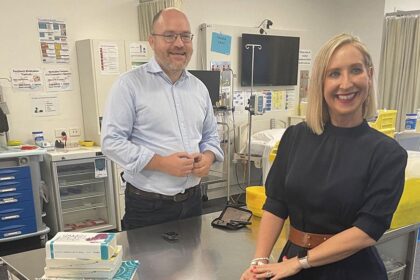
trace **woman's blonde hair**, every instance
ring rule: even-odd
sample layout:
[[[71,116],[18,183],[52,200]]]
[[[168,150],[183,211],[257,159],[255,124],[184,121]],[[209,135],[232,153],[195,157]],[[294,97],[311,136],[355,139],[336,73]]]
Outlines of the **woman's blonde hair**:
[[[372,81],[368,91],[368,95],[363,105],[363,118],[366,119],[373,117],[376,113],[376,94],[373,82],[373,65],[371,57],[365,45],[357,37],[347,34],[340,34],[333,37],[322,46],[315,59],[312,70],[308,92],[308,103],[306,117],[307,124],[313,132],[319,135],[323,133],[325,123],[329,121],[330,118],[327,105],[324,98],[324,94],[323,90],[324,86],[324,82],[326,75],[326,71],[333,53],[340,47],[346,44],[350,44],[358,49],[363,54],[364,62],[367,71],[371,69],[371,79]]]

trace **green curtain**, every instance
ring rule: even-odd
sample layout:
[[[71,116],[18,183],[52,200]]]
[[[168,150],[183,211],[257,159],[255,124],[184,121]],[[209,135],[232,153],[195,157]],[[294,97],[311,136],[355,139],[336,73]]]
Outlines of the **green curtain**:
[[[154,15],[162,9],[170,7],[174,7],[178,8],[182,5],[182,0],[139,0],[138,10],[139,24],[140,41],[145,41],[147,40],[151,30],[151,25]]]
[[[387,15],[384,20],[384,26],[378,87],[379,99],[379,104],[381,108],[392,109],[398,110],[396,126],[397,131],[404,130],[405,117],[406,113],[414,113],[420,106],[420,11],[414,11],[412,12],[398,12]]]

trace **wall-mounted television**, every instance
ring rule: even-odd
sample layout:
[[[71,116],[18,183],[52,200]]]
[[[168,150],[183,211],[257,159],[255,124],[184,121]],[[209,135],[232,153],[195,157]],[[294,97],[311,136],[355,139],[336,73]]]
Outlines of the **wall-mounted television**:
[[[188,71],[202,81],[207,88],[209,92],[210,98],[213,106],[216,106],[216,104],[220,99],[220,71],[198,70],[188,70]]]
[[[249,34],[242,34],[241,54],[242,58],[241,65],[241,86],[251,86],[252,56],[252,48],[246,48],[246,44],[254,44],[261,45],[261,51],[255,46],[254,53],[254,65],[253,86],[274,86],[297,85],[299,50],[300,38],[297,37]]]

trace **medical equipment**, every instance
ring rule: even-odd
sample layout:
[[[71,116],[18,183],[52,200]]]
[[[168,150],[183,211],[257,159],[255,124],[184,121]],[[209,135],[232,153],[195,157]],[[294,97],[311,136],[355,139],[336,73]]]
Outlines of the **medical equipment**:
[[[260,93],[253,93],[255,94],[250,97],[249,106],[250,113],[252,111],[253,114],[257,115],[261,115],[265,112],[264,103],[264,94]]]

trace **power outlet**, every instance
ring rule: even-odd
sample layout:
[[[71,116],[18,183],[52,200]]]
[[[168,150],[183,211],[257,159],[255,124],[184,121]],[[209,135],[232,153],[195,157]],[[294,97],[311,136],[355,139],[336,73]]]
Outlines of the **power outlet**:
[[[79,136],[81,135],[81,131],[80,128],[69,128],[69,136],[74,137]]]
[[[61,138],[62,136],[62,135],[63,130],[66,134],[67,135],[68,135],[68,131],[64,128],[57,128],[54,130],[54,134],[56,138]]]

